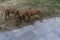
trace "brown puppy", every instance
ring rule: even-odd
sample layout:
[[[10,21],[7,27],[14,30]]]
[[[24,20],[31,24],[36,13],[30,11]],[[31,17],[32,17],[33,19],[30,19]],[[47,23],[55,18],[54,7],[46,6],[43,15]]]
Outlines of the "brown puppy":
[[[7,20],[7,16],[8,18],[10,14],[13,14],[15,16],[16,20],[15,21],[17,26],[19,22],[20,18],[21,20],[20,16],[21,18],[19,10],[14,8],[7,8],[2,11],[5,13],[5,23]]]
[[[9,18],[9,14],[14,14],[14,15],[16,18],[20,17],[19,10],[17,9],[11,8],[7,8],[2,11],[5,13],[5,20],[8,16]]]
[[[40,20],[44,19],[43,18],[43,15],[41,10],[30,10],[26,11],[23,15],[27,17],[28,19],[27,20],[29,21],[31,17],[32,16],[36,15],[40,16]]]

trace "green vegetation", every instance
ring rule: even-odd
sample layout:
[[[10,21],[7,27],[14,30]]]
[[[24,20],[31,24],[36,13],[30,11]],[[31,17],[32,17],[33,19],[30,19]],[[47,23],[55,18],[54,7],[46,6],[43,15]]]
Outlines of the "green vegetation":
[[[52,14],[56,14],[54,13],[59,14],[60,13],[59,9],[60,11],[60,0],[17,0],[17,5],[11,6],[14,7],[15,7],[19,9],[20,7],[20,11],[28,10],[29,8],[34,9],[41,9],[39,8],[43,9],[45,14],[51,13]],[[10,1],[8,0],[0,0],[0,1],[4,2],[5,1]]]
[[[5,2],[10,0],[0,0],[0,2]]]
[[[0,2],[5,2],[7,0],[0,0]]]

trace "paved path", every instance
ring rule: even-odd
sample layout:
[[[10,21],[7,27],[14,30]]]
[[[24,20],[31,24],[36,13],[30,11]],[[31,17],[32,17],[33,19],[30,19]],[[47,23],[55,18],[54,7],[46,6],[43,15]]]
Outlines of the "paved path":
[[[56,17],[57,18],[47,19],[49,20],[46,19],[42,21],[44,22],[40,23],[39,21],[36,21],[34,25],[30,25],[26,27],[19,29],[18,29],[11,31],[3,33],[0,32],[0,40],[60,40],[60,18]]]

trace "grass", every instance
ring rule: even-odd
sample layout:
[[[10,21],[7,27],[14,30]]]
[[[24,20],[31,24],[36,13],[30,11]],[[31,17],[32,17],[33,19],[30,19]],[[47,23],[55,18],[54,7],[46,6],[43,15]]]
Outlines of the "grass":
[[[57,14],[60,9],[60,0],[17,0],[16,3],[17,1],[17,5],[11,7],[15,7],[19,9],[21,10],[19,11],[24,11],[29,9],[29,8],[33,9],[37,9],[41,8],[41,9],[45,7],[47,7],[47,10],[49,11],[46,11],[44,8],[44,12],[47,12],[48,14],[48,12],[52,12],[51,15],[53,12],[53,11],[57,12]]]
[[[17,7],[17,8],[20,8],[23,11],[24,10],[25,11],[25,10],[28,10],[30,7],[31,9],[40,9],[40,8],[43,9],[44,7],[47,7],[47,9],[48,11],[47,11],[44,9],[44,12],[47,12],[48,13],[48,12],[52,12],[51,14],[56,12],[58,14],[59,11],[60,10],[60,0],[25,0],[25,1],[23,0],[24,2],[21,2],[24,3],[24,4],[20,4],[21,1],[20,2],[18,2],[18,4],[13,7]],[[28,3],[30,3],[29,5],[27,5]],[[26,4],[25,6],[24,4]],[[19,0],[18,0],[19,1]]]

